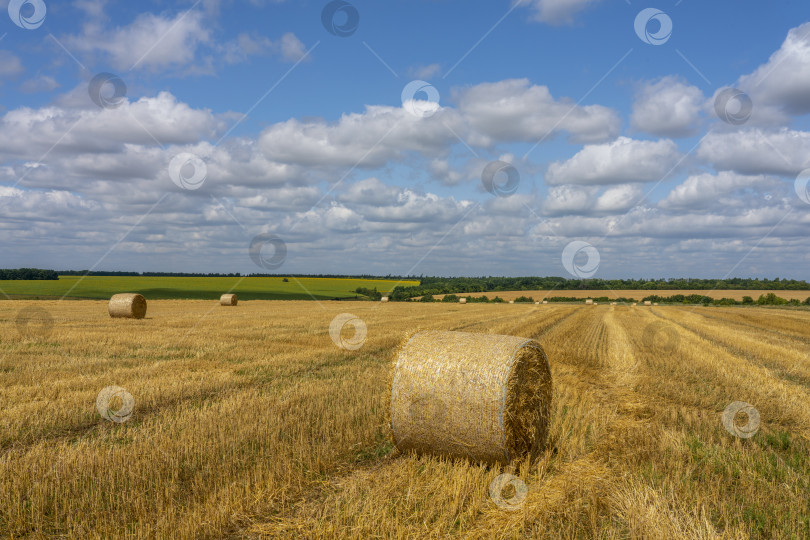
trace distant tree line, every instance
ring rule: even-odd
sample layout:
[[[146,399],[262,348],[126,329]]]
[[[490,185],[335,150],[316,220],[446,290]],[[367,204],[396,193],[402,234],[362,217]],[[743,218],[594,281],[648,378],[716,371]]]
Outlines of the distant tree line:
[[[60,275],[69,276],[134,276],[138,277],[142,276],[149,277],[240,277],[241,273],[202,273],[180,272],[143,272],[121,271],[100,271],[78,270],[66,270],[56,272]]]
[[[763,305],[810,306],[810,296],[802,301],[795,299],[788,300],[780,297],[773,293],[761,294],[756,301],[750,296],[743,296],[742,300],[727,298],[716,299],[708,296],[696,294],[688,295],[677,294],[670,296],[649,295],[638,300],[631,297],[588,297],[597,302],[607,304],[613,302],[620,304],[627,304],[648,301],[661,304],[705,305],[725,306],[736,305]],[[417,300],[409,299],[405,301],[456,303],[462,298],[466,298],[468,303],[502,303],[506,301],[496,295],[492,300],[485,295],[475,297],[452,294],[446,294],[442,299],[438,299],[428,293]],[[551,303],[583,303],[586,298],[576,297],[554,296],[543,299]],[[520,296],[513,301],[517,304],[522,303],[535,304],[534,297]]]
[[[58,275],[57,271],[32,268],[21,268],[19,269],[0,269],[0,280],[58,280]]]
[[[618,279],[614,280],[594,279],[578,280],[559,277],[466,277],[458,278],[420,277],[420,286],[397,286],[391,293],[391,300],[396,301],[421,296],[481,292],[536,290],[674,290],[680,289],[709,290],[810,290],[810,283],[803,280],[744,278],[716,279],[693,279],[681,278],[659,279]]]

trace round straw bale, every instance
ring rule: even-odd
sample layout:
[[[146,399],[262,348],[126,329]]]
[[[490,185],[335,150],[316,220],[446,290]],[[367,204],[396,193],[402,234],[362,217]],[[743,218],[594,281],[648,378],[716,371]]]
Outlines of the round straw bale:
[[[147,305],[146,300],[142,295],[134,293],[122,293],[113,295],[109,300],[108,309],[109,315],[114,318],[131,318],[140,319],[144,318],[147,310]]]
[[[593,305],[594,303],[593,299],[586,299],[585,302],[586,305]]]
[[[658,306],[659,305],[656,301],[655,303],[654,301],[653,306]]]
[[[381,302],[386,303],[384,302],[389,302],[389,297],[387,296],[382,296],[380,300]]]
[[[220,304],[223,306],[236,306],[238,302],[237,295],[235,294],[223,294],[220,298]]]
[[[650,301],[644,301],[644,305],[647,306],[651,306],[652,304],[652,302]]]
[[[547,358],[541,346],[531,339],[510,336],[444,331],[425,331],[414,335],[401,349],[396,360],[391,390],[390,425],[393,441],[399,450],[450,457],[465,457],[478,461],[507,463],[513,459],[528,454],[534,458],[544,447],[548,430],[552,396],[552,379]]]
[[[460,298],[459,301],[460,304],[466,304],[467,302],[467,298]]]
[[[549,301],[545,300],[541,303],[546,304],[548,304],[548,302]]]
[[[510,300],[509,303],[509,304],[513,304],[515,303],[514,300]]]

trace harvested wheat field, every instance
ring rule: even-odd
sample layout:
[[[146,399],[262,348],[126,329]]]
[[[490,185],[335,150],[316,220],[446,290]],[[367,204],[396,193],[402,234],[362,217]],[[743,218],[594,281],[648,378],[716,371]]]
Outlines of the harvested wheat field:
[[[810,312],[770,309],[559,305],[418,304],[414,303],[240,301],[238,310],[219,309],[218,301],[154,300],[145,319],[111,319],[104,301],[5,301],[0,310],[0,536],[34,538],[444,538],[808,538],[810,530]],[[436,329],[511,335],[537,340],[548,356],[554,386],[547,445],[535,462],[487,465],[426,455],[400,455],[390,442],[388,420],[391,362],[405,338],[417,331]],[[736,401],[752,405],[735,422],[724,427],[723,410]],[[490,486],[503,472],[517,477],[503,493]],[[354,321],[340,335],[329,334],[332,320]],[[27,324],[16,324],[24,307]]]

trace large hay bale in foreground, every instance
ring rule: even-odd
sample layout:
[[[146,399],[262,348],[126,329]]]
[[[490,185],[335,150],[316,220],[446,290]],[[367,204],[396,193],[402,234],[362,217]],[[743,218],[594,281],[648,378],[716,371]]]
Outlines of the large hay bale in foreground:
[[[109,315],[114,318],[129,318],[140,319],[144,318],[147,310],[147,305],[146,300],[142,295],[134,293],[122,293],[113,295],[109,300],[108,309]]]
[[[223,294],[220,298],[220,304],[223,306],[236,306],[238,302],[237,295],[235,294]]]
[[[414,335],[401,349],[397,358],[391,389],[390,424],[393,441],[399,450],[450,457],[466,457],[476,461],[507,463],[513,459],[530,454],[533,458],[544,448],[550,419],[552,392],[552,383],[548,360],[540,345],[531,339],[510,336],[444,331],[426,331]]]

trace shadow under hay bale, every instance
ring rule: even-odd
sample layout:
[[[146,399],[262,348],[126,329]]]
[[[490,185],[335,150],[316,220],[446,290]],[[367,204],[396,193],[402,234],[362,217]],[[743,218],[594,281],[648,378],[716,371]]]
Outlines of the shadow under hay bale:
[[[140,319],[144,318],[147,310],[147,305],[146,300],[142,295],[134,293],[122,293],[113,295],[109,300],[108,309],[109,315],[114,318],[129,318]]]
[[[238,302],[237,295],[235,294],[223,294],[220,298],[220,305],[225,306],[236,306]]]
[[[552,396],[552,383],[548,360],[540,345],[533,340],[510,336],[441,331],[428,331],[416,334],[403,346],[398,355],[392,381],[389,423],[393,440],[399,450],[450,457],[462,457],[489,463],[507,463],[514,459],[528,455],[533,458],[544,449],[548,430]]]

